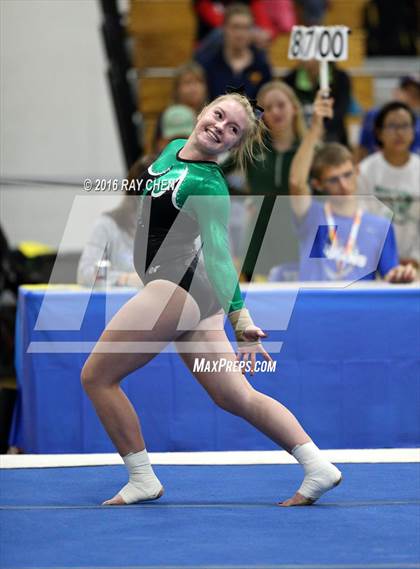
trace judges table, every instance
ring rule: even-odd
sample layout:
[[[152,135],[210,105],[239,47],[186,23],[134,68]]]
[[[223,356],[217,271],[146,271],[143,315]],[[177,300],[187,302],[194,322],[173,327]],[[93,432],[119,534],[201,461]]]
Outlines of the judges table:
[[[420,292],[418,287],[370,284],[331,288],[321,284],[295,285],[250,285],[246,291],[246,303],[256,322],[268,332],[267,346],[276,362],[276,370],[257,373],[249,380],[255,388],[279,400],[293,412],[321,448],[418,447],[420,436],[419,410],[420,340]],[[28,453],[59,453],[114,452],[113,448],[80,384],[80,372],[90,350],[113,314],[137,292],[131,288],[92,292],[75,287],[41,288],[23,286],[19,292],[16,334],[16,366],[19,392],[10,442]],[[217,408],[186,368],[177,353],[170,348],[129,376],[121,384],[140,416],[149,451],[190,451],[272,449],[277,448],[270,440],[240,419]]]

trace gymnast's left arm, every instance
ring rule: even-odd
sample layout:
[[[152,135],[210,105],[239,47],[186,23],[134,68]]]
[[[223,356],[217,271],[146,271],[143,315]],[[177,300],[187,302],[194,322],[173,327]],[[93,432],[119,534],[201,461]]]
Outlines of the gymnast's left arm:
[[[250,352],[252,362],[255,363],[255,353],[261,353],[265,359],[272,360],[264,349],[260,340],[266,335],[252,320],[243,302],[238,282],[238,276],[231,257],[228,235],[228,227],[230,208],[230,198],[225,186],[213,182],[210,188],[208,183],[187,200],[189,208],[196,218],[199,224],[203,248],[204,262],[209,279],[214,288],[215,292],[233,327],[238,344],[238,351],[246,357]]]

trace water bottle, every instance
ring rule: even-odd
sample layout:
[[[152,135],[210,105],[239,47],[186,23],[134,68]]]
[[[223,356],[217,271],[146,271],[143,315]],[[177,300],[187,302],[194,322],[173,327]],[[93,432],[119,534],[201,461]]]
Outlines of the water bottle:
[[[108,272],[111,267],[111,263],[109,258],[108,249],[108,243],[105,247],[104,253],[102,259],[96,263],[97,273],[95,283],[95,288],[102,289],[106,288],[107,284]]]

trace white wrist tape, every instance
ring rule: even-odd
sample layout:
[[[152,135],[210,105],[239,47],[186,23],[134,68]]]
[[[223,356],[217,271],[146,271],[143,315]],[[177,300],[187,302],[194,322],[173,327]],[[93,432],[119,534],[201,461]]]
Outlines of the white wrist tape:
[[[228,313],[228,317],[234,330],[237,342],[245,342],[250,343],[244,337],[243,335],[246,329],[251,326],[255,326],[255,325],[250,315],[248,310],[246,308],[242,308],[242,309]],[[253,344],[259,342],[250,342]]]

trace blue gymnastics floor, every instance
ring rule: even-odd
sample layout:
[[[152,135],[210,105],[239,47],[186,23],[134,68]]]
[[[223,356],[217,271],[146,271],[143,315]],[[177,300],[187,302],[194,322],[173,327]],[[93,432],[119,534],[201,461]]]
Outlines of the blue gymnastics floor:
[[[25,568],[170,568],[185,567],[199,569],[409,569],[420,568],[420,464],[401,464],[345,464],[340,467],[344,475],[343,483],[325,496],[314,506],[302,508],[279,508],[275,502],[290,496],[298,487],[301,477],[300,467],[293,465],[215,466],[155,466],[156,472],[166,487],[166,493],[159,502],[123,507],[101,507],[101,501],[113,495],[127,480],[124,466],[81,467],[37,469],[6,469],[0,472],[0,569]]]

